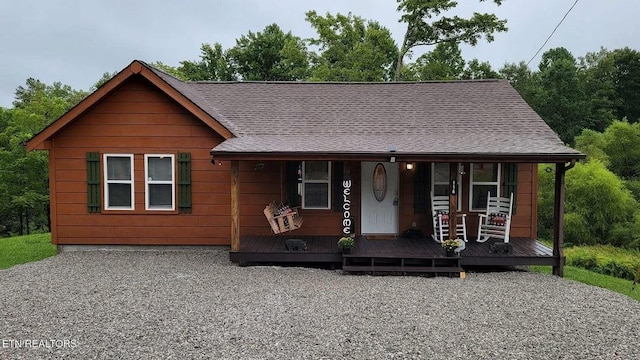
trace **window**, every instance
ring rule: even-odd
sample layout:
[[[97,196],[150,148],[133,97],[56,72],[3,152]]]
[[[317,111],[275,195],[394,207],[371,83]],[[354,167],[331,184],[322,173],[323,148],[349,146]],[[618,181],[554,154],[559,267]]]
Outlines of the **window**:
[[[145,182],[146,190],[145,194],[146,210],[175,210],[175,184],[174,155],[168,155],[145,155]]]
[[[308,209],[330,209],[331,182],[330,162],[326,161],[306,161],[302,163],[302,207]]]
[[[450,163],[432,163],[432,172],[431,190],[435,196],[444,196],[449,195],[449,183]],[[457,181],[457,189],[458,199],[457,210],[461,212],[462,182],[461,174],[458,174]]]
[[[134,200],[133,155],[122,155],[104,154],[104,161],[105,195],[105,209],[110,210],[134,210]]]
[[[470,210],[485,210],[487,203],[487,195],[490,191],[492,196],[499,196],[500,163],[472,163],[470,173]]]

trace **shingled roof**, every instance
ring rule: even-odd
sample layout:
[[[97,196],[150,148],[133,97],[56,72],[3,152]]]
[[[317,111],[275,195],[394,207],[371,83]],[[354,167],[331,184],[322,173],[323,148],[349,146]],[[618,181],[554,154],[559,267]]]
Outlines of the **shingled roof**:
[[[354,83],[292,82],[184,82],[155,69],[156,74],[227,128],[233,135],[212,150],[213,156],[250,155],[322,154],[346,156],[388,154],[391,147],[395,147],[397,156],[414,157],[461,157],[465,158],[504,157],[516,159],[521,157],[538,158],[546,160],[584,158],[583,154],[564,145],[559,138],[506,80],[443,81],[437,82]]]

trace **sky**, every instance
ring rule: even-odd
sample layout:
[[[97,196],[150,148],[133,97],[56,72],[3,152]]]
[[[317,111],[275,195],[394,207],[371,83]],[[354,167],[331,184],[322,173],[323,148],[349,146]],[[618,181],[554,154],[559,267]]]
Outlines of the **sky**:
[[[378,22],[390,30],[396,42],[400,43],[406,29],[399,19],[396,0],[183,0],[179,1],[161,0],[0,0],[0,107],[11,108],[16,88],[32,77],[48,84],[60,82],[79,90],[87,90],[106,72],[119,71],[135,59],[151,62],[159,61],[177,67],[182,60],[198,60],[202,43],[221,43],[225,49],[235,45],[235,40],[251,31],[261,31],[269,24],[276,23],[283,29],[303,38],[315,37],[315,31],[305,20],[305,12],[315,10],[320,14],[349,13]],[[490,62],[496,70],[506,64],[530,60],[576,0],[505,0],[500,8],[490,1],[460,0],[454,13],[468,17],[474,12],[490,12],[508,21],[509,32],[497,34],[493,43],[482,41],[475,47],[462,46],[463,58]],[[610,50],[626,47],[640,50],[640,28],[637,17],[640,12],[640,0],[580,0],[530,66],[536,68],[543,52],[556,47],[566,47],[576,58],[604,47]],[[416,51],[415,56],[432,49],[425,47]]]

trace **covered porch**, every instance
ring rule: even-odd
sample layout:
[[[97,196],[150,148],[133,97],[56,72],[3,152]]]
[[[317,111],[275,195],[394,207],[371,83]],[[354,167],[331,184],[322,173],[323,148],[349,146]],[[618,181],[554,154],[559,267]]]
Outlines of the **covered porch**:
[[[338,265],[349,271],[383,271],[416,272],[435,272],[433,268],[451,269],[451,273],[472,266],[495,266],[548,265],[553,267],[556,275],[562,276],[565,260],[562,250],[562,221],[564,198],[564,174],[573,164],[556,163],[555,212],[553,249],[535,240],[535,222],[537,179],[536,163],[519,163],[521,170],[521,182],[529,178],[530,183],[516,191],[520,206],[516,220],[517,232],[513,234],[510,241],[513,251],[508,254],[493,251],[492,246],[497,240],[492,239],[485,243],[475,243],[474,231],[477,213],[466,211],[468,220],[469,240],[461,257],[455,261],[447,260],[444,252],[439,243],[432,240],[427,190],[430,186],[424,186],[418,182],[416,169],[409,170],[405,164],[412,163],[421,165],[417,158],[401,162],[399,178],[399,203],[397,215],[396,231],[384,240],[377,240],[362,231],[362,211],[360,191],[357,187],[365,176],[360,173],[361,159],[355,159],[346,162],[337,180],[350,179],[354,186],[351,195],[351,213],[356,215],[354,221],[356,237],[356,246],[349,255],[343,255],[335,242],[341,236],[339,226],[344,220],[342,211],[299,209],[305,220],[301,229],[274,235],[261,211],[263,199],[280,198],[285,194],[287,161],[301,159],[289,158],[268,162],[250,158],[242,161],[231,159],[231,246],[230,259],[241,264],[302,263],[321,263]],[[498,161],[498,158],[473,158],[459,167],[460,163],[451,161],[449,177],[453,185],[458,178],[460,169],[468,169],[471,161]],[[308,247],[303,251],[288,251],[284,245],[287,239],[302,239]],[[418,238],[407,238],[398,235],[408,228],[417,228],[424,234]],[[469,199],[468,180],[463,180],[462,198]],[[276,190],[269,196],[258,195],[266,189]],[[422,198],[424,211],[420,213],[416,201]],[[283,179],[268,184],[267,178]],[[240,199],[256,202],[249,206]],[[344,205],[342,201],[336,201],[337,205]],[[255,163],[267,165],[255,167]],[[456,204],[455,196],[450,204]],[[248,189],[246,194],[241,188]],[[423,194],[416,194],[419,189]],[[452,214],[457,212],[454,207]]]
[[[347,270],[354,269],[361,271],[436,272],[429,268],[458,266],[463,269],[477,266],[494,267],[503,266],[538,265],[561,266],[566,259],[554,256],[552,249],[532,238],[512,238],[513,253],[509,254],[492,251],[493,241],[478,243],[471,239],[466,244],[466,248],[453,263],[447,257],[440,244],[429,238],[413,238],[399,237],[395,239],[369,239],[365,236],[357,236],[355,248],[349,254],[345,254],[338,248],[335,236],[297,236],[293,233],[289,233],[284,236],[242,236],[239,249],[230,253],[231,260],[243,264],[303,263],[328,264],[343,267]],[[286,239],[302,239],[306,244],[306,250],[288,251],[285,246]]]

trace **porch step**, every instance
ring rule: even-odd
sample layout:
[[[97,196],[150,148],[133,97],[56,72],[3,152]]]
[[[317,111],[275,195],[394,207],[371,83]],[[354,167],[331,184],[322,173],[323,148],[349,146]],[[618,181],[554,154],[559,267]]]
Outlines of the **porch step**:
[[[461,266],[459,257],[389,257],[385,256],[357,255],[352,254],[343,256],[343,264],[342,269],[346,272],[357,272],[382,273],[391,272],[410,273],[449,274],[449,276],[456,274],[459,275],[465,271]]]
[[[343,271],[350,272],[397,272],[428,273],[458,273],[464,272],[463,268],[454,266],[450,267],[408,266],[378,266],[358,265],[360,266],[352,265],[343,266]]]

